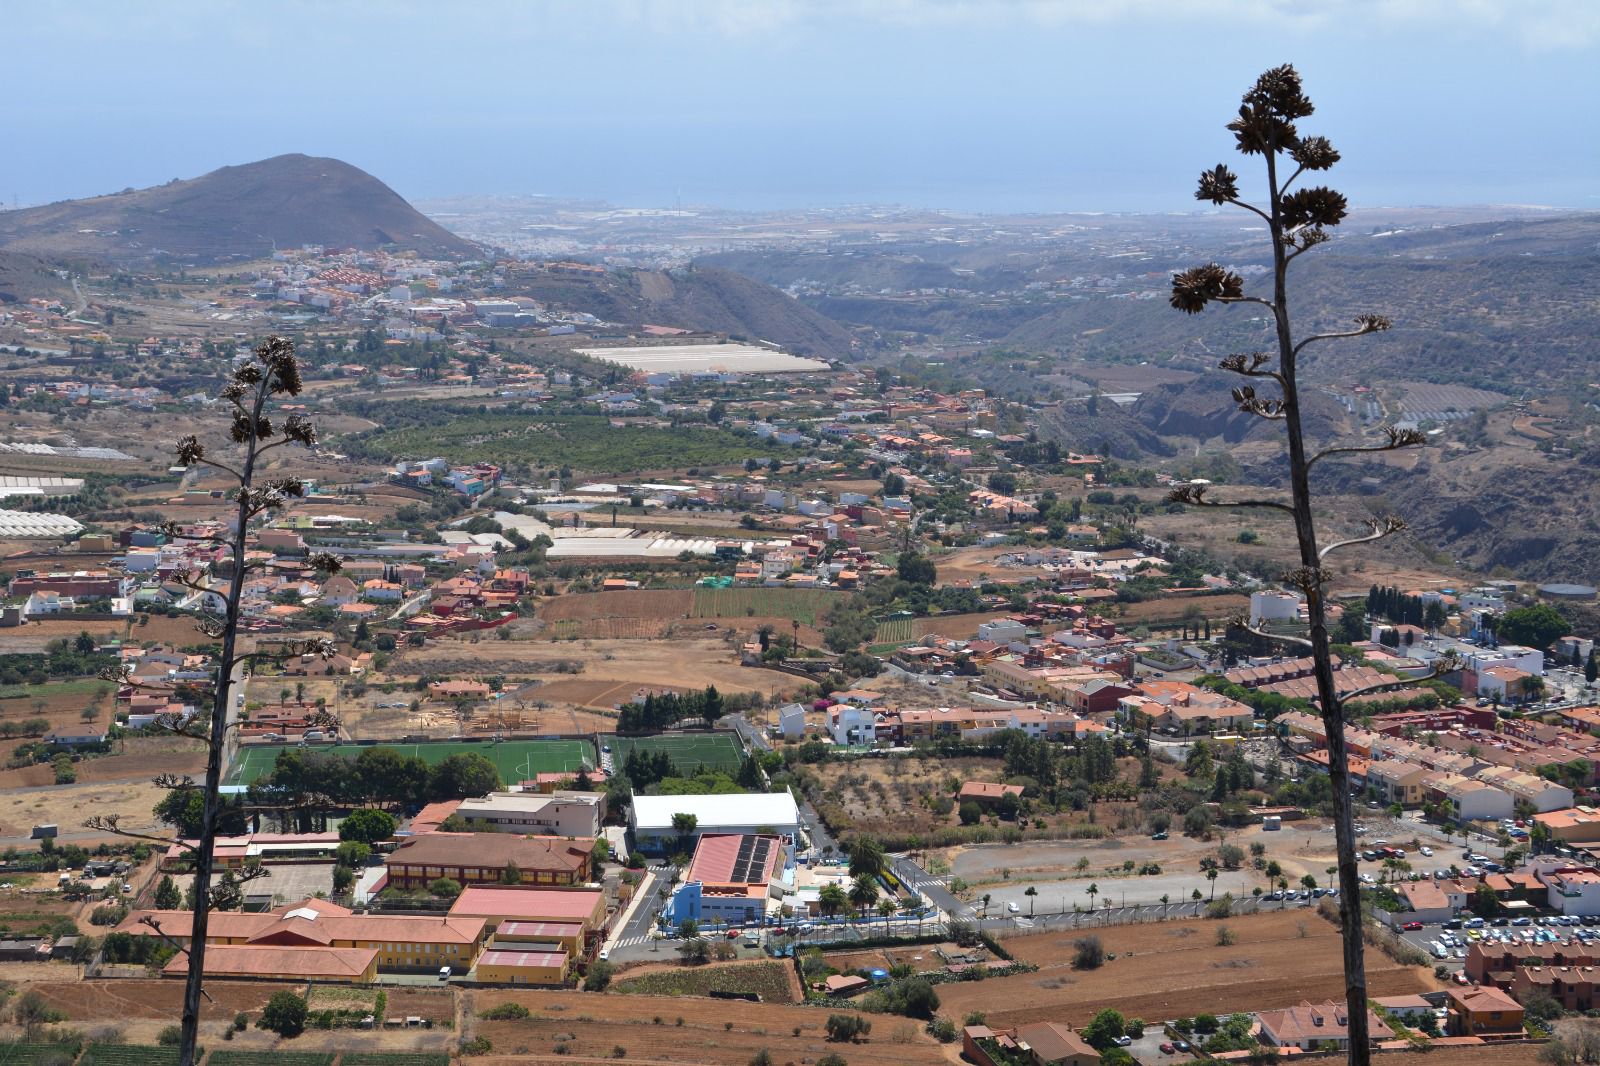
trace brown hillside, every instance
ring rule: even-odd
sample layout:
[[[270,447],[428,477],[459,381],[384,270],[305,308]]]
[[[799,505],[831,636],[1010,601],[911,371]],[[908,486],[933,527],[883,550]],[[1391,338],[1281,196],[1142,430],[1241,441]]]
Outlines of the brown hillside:
[[[340,160],[289,154],[243,165],[224,167],[194,179],[173,181],[161,186],[48,205],[0,214],[0,247],[47,257],[89,257],[113,262],[170,259],[202,263],[262,257],[277,248],[292,248],[307,244],[368,249],[391,246],[440,257],[468,257],[478,254],[477,247],[429,220],[378,179]]]

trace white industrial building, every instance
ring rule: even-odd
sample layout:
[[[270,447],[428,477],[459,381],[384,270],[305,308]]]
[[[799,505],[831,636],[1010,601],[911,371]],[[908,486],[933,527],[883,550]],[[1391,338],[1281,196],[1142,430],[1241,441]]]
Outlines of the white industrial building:
[[[687,836],[696,842],[703,834],[768,834],[780,836],[791,842],[799,838],[799,812],[791,793],[784,791],[772,793],[712,795],[634,796],[629,819],[635,847],[642,851],[659,852],[672,848],[681,837],[673,824],[674,815],[685,814],[695,816],[695,829]]]

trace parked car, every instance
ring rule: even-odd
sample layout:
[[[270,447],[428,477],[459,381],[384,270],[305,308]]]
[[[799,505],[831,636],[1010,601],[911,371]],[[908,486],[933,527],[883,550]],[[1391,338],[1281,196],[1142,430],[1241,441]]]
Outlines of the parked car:
[[[1406,931],[1414,931],[1423,929],[1424,927],[1423,923],[1419,921],[1410,921],[1403,924],[1402,928]]]
[[[1129,1047],[1133,1042],[1131,1037],[1124,1035],[1114,1039],[1114,1044],[1119,1047]]]
[[[1164,1042],[1159,1046],[1162,1053],[1172,1055],[1175,1051],[1174,1045],[1170,1042]]]
[[[1420,854],[1425,857],[1430,857],[1434,854],[1432,848],[1427,846],[1422,846],[1419,850]]]

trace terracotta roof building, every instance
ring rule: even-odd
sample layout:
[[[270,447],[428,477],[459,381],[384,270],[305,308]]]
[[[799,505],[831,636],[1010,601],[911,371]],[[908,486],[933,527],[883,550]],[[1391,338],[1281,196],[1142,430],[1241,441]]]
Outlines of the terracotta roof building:
[[[485,939],[487,928],[482,918],[360,915],[324,900],[310,899],[266,913],[212,912],[207,929],[207,943],[210,947],[264,949],[303,953],[256,957],[288,968],[245,971],[252,976],[291,979],[314,977],[313,965],[322,965],[332,974],[359,961],[354,955],[331,956],[328,962],[312,964],[303,952],[371,951],[373,968],[389,971],[431,971],[446,965],[464,970],[472,964]],[[161,935],[185,945],[190,940],[193,918],[191,911],[142,910],[131,913],[116,929],[131,935]],[[224,963],[212,961],[212,951],[207,950],[207,974]],[[365,963],[357,972],[367,972]]]
[[[1349,1018],[1345,1004],[1331,1001],[1317,1004],[1306,1002],[1282,1010],[1261,1012],[1257,1015],[1263,1042],[1280,1047],[1292,1047],[1309,1050],[1331,1043],[1342,1050],[1349,1045]],[[1368,1032],[1373,1039],[1390,1035],[1389,1027],[1368,1009]]]
[[[465,886],[499,883],[507,867],[515,867],[523,883],[530,885],[574,885],[589,882],[594,840],[551,837],[524,837],[501,833],[431,833],[416,836],[385,857],[390,884],[405,888],[421,888],[440,878],[450,878]]]

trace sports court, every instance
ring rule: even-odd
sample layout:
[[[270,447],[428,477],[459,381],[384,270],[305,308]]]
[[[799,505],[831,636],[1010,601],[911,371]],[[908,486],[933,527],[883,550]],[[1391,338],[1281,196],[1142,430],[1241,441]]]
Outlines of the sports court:
[[[475,752],[491,760],[496,766],[504,783],[510,785],[546,772],[577,772],[581,769],[594,770],[596,753],[589,742],[581,740],[510,740],[497,742],[485,740],[480,742],[441,741],[417,743],[316,745],[306,749],[321,754],[335,754],[353,759],[370,747],[390,747],[407,756],[419,757],[432,766],[451,755],[467,752]],[[291,749],[275,745],[243,746],[224,783],[237,786],[248,785],[271,772],[279,751]]]
[[[631,751],[664,752],[671,758],[675,768],[681,773],[692,774],[703,767],[732,773],[738,769],[743,759],[743,752],[736,738],[728,734],[705,735],[666,735],[643,737],[613,737],[601,739],[611,745],[615,771],[619,772]]]

